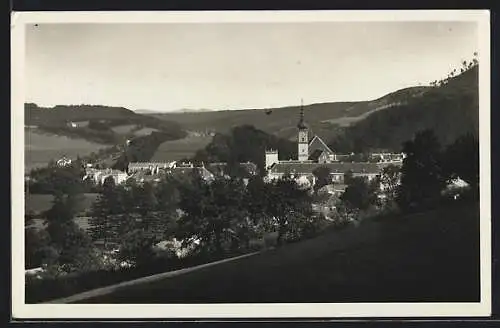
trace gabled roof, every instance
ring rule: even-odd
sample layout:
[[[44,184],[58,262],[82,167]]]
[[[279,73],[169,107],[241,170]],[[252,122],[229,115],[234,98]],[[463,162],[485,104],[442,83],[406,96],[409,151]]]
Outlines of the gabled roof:
[[[183,175],[195,172],[198,172],[201,176],[201,177],[205,179],[209,179],[213,178],[213,174],[205,168],[203,167],[175,167],[170,170],[171,173],[175,175]]]
[[[206,169],[212,173],[215,174],[225,173],[227,165],[227,163],[223,162],[220,162],[216,163],[209,163],[205,165]],[[255,174],[257,171],[257,165],[251,162],[245,162],[243,163],[239,163],[239,166],[243,168],[251,175]]]
[[[309,154],[310,156],[314,150],[320,149],[326,152],[330,155],[335,153],[333,153],[333,152],[319,136],[315,135],[309,144]]]
[[[309,160],[315,161],[319,161],[318,160],[323,153],[325,153],[325,151],[321,149],[316,149],[311,153],[310,151]]]

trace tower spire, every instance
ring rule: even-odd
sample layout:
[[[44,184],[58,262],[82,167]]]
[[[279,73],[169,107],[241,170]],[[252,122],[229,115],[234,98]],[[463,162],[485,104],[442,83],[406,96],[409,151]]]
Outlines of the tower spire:
[[[301,98],[300,116],[299,122],[297,126],[298,126],[299,129],[305,129],[306,127],[304,120],[304,112],[303,103],[303,99]]]

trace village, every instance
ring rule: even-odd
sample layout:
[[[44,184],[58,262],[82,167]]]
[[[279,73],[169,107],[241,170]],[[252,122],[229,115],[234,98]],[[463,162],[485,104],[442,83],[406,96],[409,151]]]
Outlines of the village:
[[[371,153],[367,156],[366,161],[359,161],[354,153],[346,154],[335,153],[319,136],[312,134],[305,121],[303,107],[301,107],[300,116],[297,126],[297,147],[298,159],[281,160],[278,150],[269,149],[265,151],[265,168],[264,181],[271,181],[280,179],[289,175],[300,187],[313,193],[318,179],[316,172],[321,167],[329,172],[328,179],[316,192],[321,195],[327,195],[334,199],[338,199],[346,189],[345,174],[355,177],[365,178],[370,182],[379,178],[384,168],[390,165],[400,169],[405,157],[405,153]],[[115,185],[121,185],[131,181],[141,184],[146,183],[157,183],[167,176],[181,176],[195,173],[202,177],[205,182],[209,183],[218,177],[230,178],[226,163],[222,162],[202,163],[197,164],[192,161],[148,162],[129,162],[126,172],[109,168],[95,168],[92,163],[83,161],[82,164],[85,168],[85,175],[82,180],[98,185],[103,185],[107,179],[112,179]],[[244,173],[242,177],[246,185],[250,178],[260,173],[256,164],[251,162],[239,163]],[[60,168],[72,165],[72,160],[64,157],[55,162]],[[324,208],[321,210],[328,216],[330,211],[335,208],[331,204],[336,201],[331,200],[324,203],[329,203],[328,210]],[[379,197],[383,197],[384,184],[380,181],[379,185],[380,191]],[[322,208],[316,203],[313,207],[318,210]]]

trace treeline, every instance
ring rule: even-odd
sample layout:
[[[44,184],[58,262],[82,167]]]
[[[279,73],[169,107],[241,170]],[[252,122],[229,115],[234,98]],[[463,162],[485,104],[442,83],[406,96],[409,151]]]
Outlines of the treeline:
[[[291,159],[297,157],[297,150],[296,143],[285,139],[280,138],[257,129],[253,126],[247,125],[233,127],[228,135],[220,134],[216,134],[211,142],[204,149],[197,152],[193,158],[194,162],[225,162],[229,164],[240,163],[249,161],[255,163],[261,173],[265,172],[265,149],[272,149],[279,150],[280,157],[283,159]]]
[[[470,132],[477,135],[479,128],[478,75],[478,66],[476,65],[462,74],[452,78],[440,87],[432,88],[420,97],[412,98],[406,103],[373,113],[366,118],[347,128],[329,143],[332,149],[339,152],[368,152],[376,148],[384,148],[394,152],[400,152],[402,142],[411,139],[416,132],[426,129],[434,130],[439,141],[443,144],[450,144],[464,132]]]
[[[442,86],[446,84],[457,75],[462,74],[472,69],[478,65],[479,63],[477,56],[478,58],[478,53],[474,52],[473,56],[474,58],[473,59],[468,61],[466,60],[462,61],[461,66],[459,72],[456,68],[450,71],[447,76],[439,80],[435,80],[431,82],[430,81],[430,86],[437,87]]]

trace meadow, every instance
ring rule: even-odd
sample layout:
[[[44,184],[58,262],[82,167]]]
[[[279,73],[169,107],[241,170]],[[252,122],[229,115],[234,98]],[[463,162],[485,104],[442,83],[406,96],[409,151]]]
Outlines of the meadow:
[[[24,144],[25,154],[25,169],[27,172],[34,168],[45,166],[52,160],[56,160],[64,156],[71,158],[75,158],[77,155],[82,156],[86,156],[93,152],[97,152],[99,149],[109,147],[109,145],[106,145],[90,142],[83,139],[75,139],[62,136],[41,133],[32,129],[25,129],[25,140]]]

